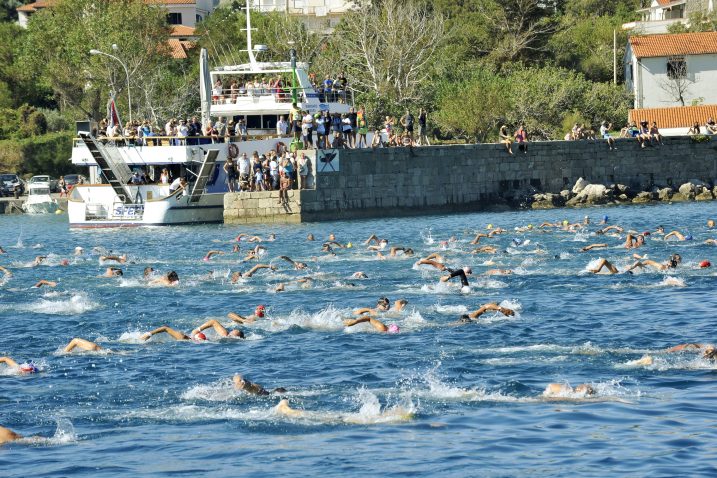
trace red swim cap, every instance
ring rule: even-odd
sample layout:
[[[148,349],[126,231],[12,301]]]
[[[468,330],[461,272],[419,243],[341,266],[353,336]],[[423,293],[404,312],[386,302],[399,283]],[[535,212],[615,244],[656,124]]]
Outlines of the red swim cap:
[[[706,260],[704,260],[698,265],[702,268],[706,268],[711,266],[711,265],[710,261]]]
[[[255,315],[259,317],[264,317],[265,313],[265,306],[263,305],[258,305],[255,310]]]
[[[207,338],[205,334],[201,332],[198,332],[194,337],[195,340],[207,340]]]

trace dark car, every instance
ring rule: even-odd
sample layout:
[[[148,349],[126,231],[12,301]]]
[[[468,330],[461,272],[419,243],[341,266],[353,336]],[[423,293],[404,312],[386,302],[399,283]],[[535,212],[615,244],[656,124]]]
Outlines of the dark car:
[[[12,196],[14,195],[18,196],[24,193],[25,189],[24,183],[17,174],[4,173],[0,175],[0,196]]]
[[[65,184],[68,190],[78,184],[83,184],[87,183],[87,179],[84,175],[78,174],[69,174],[64,176]]]

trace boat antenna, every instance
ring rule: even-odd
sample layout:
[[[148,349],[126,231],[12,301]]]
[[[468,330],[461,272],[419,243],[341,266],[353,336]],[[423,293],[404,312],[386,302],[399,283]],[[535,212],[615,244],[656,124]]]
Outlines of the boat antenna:
[[[257,70],[257,63],[254,54],[251,31],[252,32],[250,16],[250,11],[251,7],[250,4],[250,0],[246,0],[246,17],[247,25],[245,30],[247,33],[247,50],[249,57],[250,63],[253,70]]]

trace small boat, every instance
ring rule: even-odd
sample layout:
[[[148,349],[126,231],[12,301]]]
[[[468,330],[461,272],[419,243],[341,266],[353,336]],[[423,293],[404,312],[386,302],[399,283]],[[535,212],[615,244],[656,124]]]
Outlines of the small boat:
[[[59,207],[57,201],[50,196],[50,183],[31,183],[29,187],[27,200],[23,203],[22,207],[25,213],[32,214],[48,214],[55,213]]]

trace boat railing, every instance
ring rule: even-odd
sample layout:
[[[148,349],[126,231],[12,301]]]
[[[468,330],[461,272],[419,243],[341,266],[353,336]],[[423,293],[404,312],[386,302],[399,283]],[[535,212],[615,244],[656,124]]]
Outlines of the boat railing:
[[[354,94],[353,89],[349,88],[334,88],[327,90],[321,87],[309,87],[305,88],[301,87],[276,87],[262,86],[249,88],[244,87],[236,88],[214,88],[212,91],[212,104],[216,105],[233,104],[240,104],[248,102],[252,102],[262,98],[272,98],[277,102],[290,104],[292,101],[292,90],[296,90],[297,96],[300,102],[304,102],[312,98],[316,98],[322,103],[328,103],[335,102],[353,104]]]
[[[149,136],[140,138],[136,136],[131,136],[116,138],[112,138],[104,136],[97,138],[98,142],[102,142],[107,144],[111,143],[116,152],[118,147],[134,147],[173,146],[187,146],[225,143],[228,141],[235,142],[273,139],[277,139],[277,134],[268,134],[264,135],[257,135],[237,136],[235,135],[218,137],[206,136],[192,136],[188,137],[170,136]],[[83,140],[79,138],[74,138],[74,147],[85,147]]]

